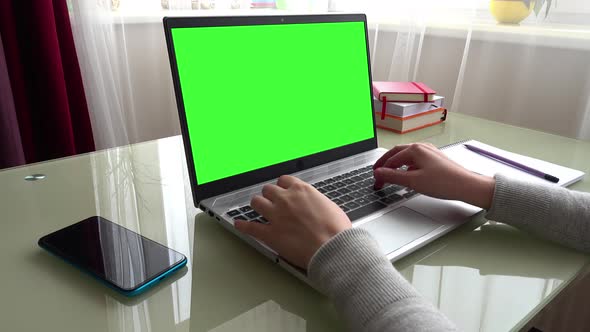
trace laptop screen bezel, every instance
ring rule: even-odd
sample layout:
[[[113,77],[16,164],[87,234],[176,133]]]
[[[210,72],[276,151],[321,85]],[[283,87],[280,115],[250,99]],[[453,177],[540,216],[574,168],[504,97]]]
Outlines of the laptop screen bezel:
[[[172,75],[179,118],[186,156],[188,172],[195,206],[199,207],[200,201],[215,196],[237,190],[276,178],[284,174],[290,174],[304,170],[377,148],[378,144],[376,135],[375,116],[373,111],[372,84],[366,16],[362,14],[329,14],[325,15],[248,16],[212,17],[164,17],[163,22]],[[288,161],[202,184],[198,184],[196,171],[188,129],[178,70],[171,31],[175,28],[229,26],[266,25],[304,23],[331,23],[334,22],[363,22],[364,26],[369,84],[367,88],[367,97],[371,105],[371,113],[373,124],[373,137],[368,139]]]

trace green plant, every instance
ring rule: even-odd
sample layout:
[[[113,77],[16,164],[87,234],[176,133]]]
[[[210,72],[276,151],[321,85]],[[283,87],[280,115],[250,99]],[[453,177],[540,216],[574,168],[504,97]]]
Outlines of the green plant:
[[[542,9],[546,2],[545,18],[548,16],[551,6],[553,0],[536,0],[534,6],[534,11],[536,16],[538,16]],[[521,0],[527,5],[525,6],[529,7],[532,0]]]

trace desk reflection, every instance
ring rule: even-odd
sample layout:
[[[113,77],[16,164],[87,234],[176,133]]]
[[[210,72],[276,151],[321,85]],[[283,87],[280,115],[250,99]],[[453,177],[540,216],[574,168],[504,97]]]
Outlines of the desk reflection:
[[[421,293],[465,331],[505,331],[524,323],[530,313],[561,287],[588,259],[583,254],[531,236],[510,226],[499,224],[485,224],[481,217],[396,263],[401,272]],[[195,217],[195,237],[191,316],[191,331],[227,331],[237,327],[259,327],[265,321],[271,324],[280,324],[280,330],[332,331],[343,328],[328,299],[284,271],[204,214]],[[277,310],[281,315],[275,316]]]
[[[93,193],[96,213],[122,225],[151,239],[183,253],[188,259],[187,266],[164,280],[152,290],[135,297],[129,298],[107,290],[104,294],[107,328],[109,332],[138,331],[187,331],[190,316],[193,234],[193,217],[197,210],[192,205],[191,188],[186,186],[188,179],[181,146],[176,138],[158,140],[155,144],[143,144],[105,151],[100,154],[90,155],[89,160],[91,168]]]
[[[466,331],[506,331],[525,323],[537,306],[544,305],[546,301],[570,279],[588,259],[585,255],[568,248],[536,238],[508,225],[486,223],[481,225],[484,220],[480,216],[479,221],[474,221],[395,264],[401,272],[418,290],[462,329]]]
[[[232,331],[253,332],[272,332],[276,331],[289,332],[306,332],[306,320],[281,308],[278,304],[271,300],[269,300],[210,330],[209,332],[228,332]]]
[[[226,230],[213,219],[202,212],[195,217],[195,227],[193,256],[191,316],[191,331],[266,331],[341,331],[345,329],[328,299],[285,271]]]

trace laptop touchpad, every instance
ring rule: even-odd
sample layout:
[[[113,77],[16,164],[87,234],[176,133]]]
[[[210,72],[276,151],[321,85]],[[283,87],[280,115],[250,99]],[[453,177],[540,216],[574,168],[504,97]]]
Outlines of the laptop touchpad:
[[[406,207],[400,207],[358,227],[368,230],[377,241],[384,253],[387,254],[425,235],[441,226],[441,224],[426,216]]]

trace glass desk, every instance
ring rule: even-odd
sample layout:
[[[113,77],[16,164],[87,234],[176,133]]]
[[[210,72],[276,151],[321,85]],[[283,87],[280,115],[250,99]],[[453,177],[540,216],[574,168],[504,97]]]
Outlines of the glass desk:
[[[2,279],[2,296],[0,302],[0,330],[17,331],[339,331],[345,328],[327,299],[256,252],[193,206],[181,138],[172,137],[154,141],[1,171],[0,176],[0,228]],[[394,264],[414,286],[465,331],[505,331],[521,327],[583,269],[590,256],[529,236],[507,225],[487,223],[480,214],[465,225]],[[38,237],[92,215],[100,215],[183,253],[190,259],[187,268],[149,292],[136,298],[125,298],[37,247]],[[379,142],[382,147],[417,141],[427,141],[440,146],[464,139],[473,138],[509,150],[590,172],[590,143],[506,125],[457,114],[451,114],[445,124],[402,135],[379,131]],[[590,192],[590,181],[584,179],[570,188]],[[42,173],[46,178],[27,182],[25,176]]]

